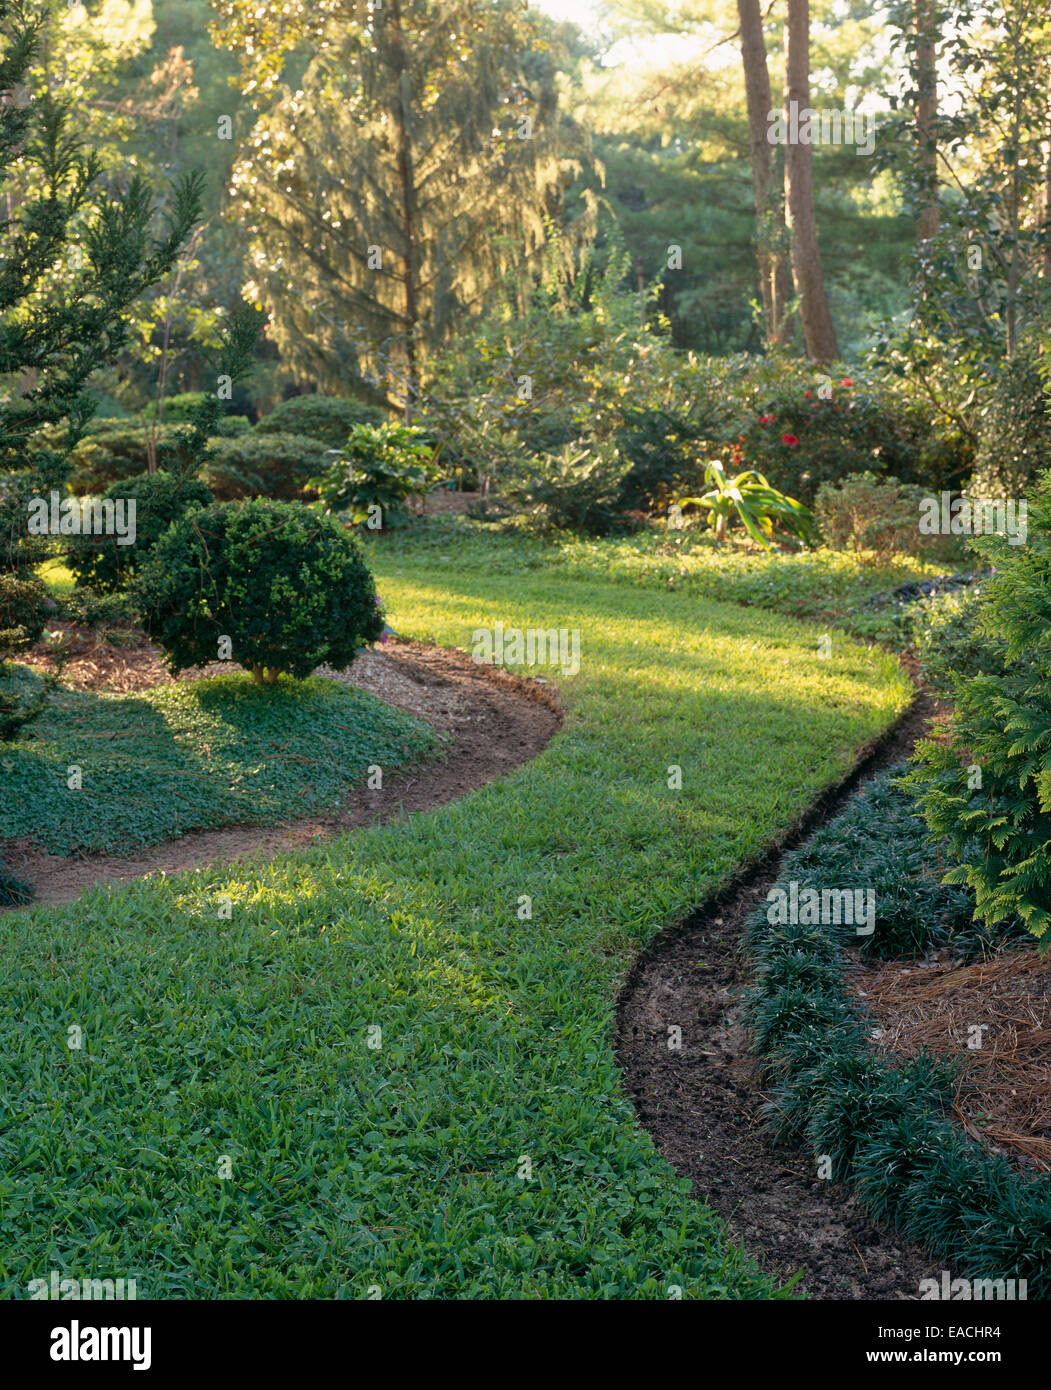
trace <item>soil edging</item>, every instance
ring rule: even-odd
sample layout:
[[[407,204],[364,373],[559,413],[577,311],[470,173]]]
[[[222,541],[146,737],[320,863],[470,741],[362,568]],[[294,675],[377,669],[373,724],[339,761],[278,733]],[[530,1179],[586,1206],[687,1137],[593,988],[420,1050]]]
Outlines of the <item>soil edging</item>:
[[[664,932],[630,972],[618,1001],[616,1057],[639,1120],[677,1173],[692,1180],[694,1193],[727,1220],[731,1232],[770,1273],[786,1284],[798,1272],[796,1288],[813,1299],[866,1300],[915,1300],[922,1279],[940,1279],[941,1268],[921,1248],[867,1216],[851,1186],[820,1179],[805,1149],[770,1146],[758,1112],[768,1097],[757,1082],[742,994],[751,976],[743,938],[745,919],[776,879],[781,856],[803,842],[821,822],[837,814],[862,781],[907,756],[935,707],[931,697],[919,693],[895,724],[860,754],[844,780],[825,791],[785,836],[688,917]],[[669,1027],[681,1028],[682,1047],[669,1048]]]

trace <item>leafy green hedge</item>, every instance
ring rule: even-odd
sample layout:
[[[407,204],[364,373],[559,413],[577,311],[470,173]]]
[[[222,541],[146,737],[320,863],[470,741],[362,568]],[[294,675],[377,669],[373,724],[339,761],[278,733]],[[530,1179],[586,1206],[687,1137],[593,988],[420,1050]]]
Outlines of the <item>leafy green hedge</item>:
[[[238,438],[212,441],[210,458],[204,466],[203,477],[217,497],[224,501],[259,496],[288,500],[300,498],[310,479],[330,461],[325,443],[302,435],[286,433],[252,434]]]
[[[747,1007],[764,1079],[772,1094],[764,1113],[774,1139],[802,1138],[815,1153],[830,1158],[832,1179],[852,1182],[873,1219],[891,1222],[950,1266],[955,1277],[1027,1279],[1030,1299],[1051,1296],[1051,1179],[1026,1176],[970,1138],[950,1117],[955,1067],[926,1055],[900,1064],[873,1052],[867,1043],[869,1021],[846,994],[845,946],[863,940],[874,955],[894,954],[899,944],[915,952],[951,940],[969,953],[983,940],[971,919],[972,899],[931,877],[922,821],[913,813],[908,793],[892,784],[897,769],[872,782],[804,848],[784,857],[777,885],[874,886],[877,892],[876,930],[870,938],[859,938],[853,927],[770,922],[765,902],[750,915],[745,937],[756,975]],[[1024,929],[1015,921],[1001,932],[1025,940]]]

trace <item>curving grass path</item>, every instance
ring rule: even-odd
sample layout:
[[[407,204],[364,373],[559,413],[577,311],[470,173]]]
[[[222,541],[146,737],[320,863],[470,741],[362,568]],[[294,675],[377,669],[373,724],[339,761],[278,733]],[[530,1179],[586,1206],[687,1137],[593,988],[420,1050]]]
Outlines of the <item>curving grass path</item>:
[[[0,918],[0,1046],[4,1060],[0,1153],[0,1294],[24,1296],[28,1281],[54,1270],[96,1277],[138,1276],[139,1297],[541,1297],[768,1297],[773,1290],[659,1157],[621,1092],[610,1049],[616,990],[633,958],[669,920],[697,903],[849,766],[857,746],[883,729],[907,700],[907,682],[887,656],[834,639],[831,659],[819,658],[815,631],[773,614],[605,582],[501,573],[422,557],[417,564],[379,548],[374,558],[391,623],[404,635],[464,645],[483,623],[580,629],[581,674],[561,683],[570,710],[564,730],[536,761],[460,803],[265,864],[216,869]],[[682,767],[682,790],[668,788],[668,766]]]

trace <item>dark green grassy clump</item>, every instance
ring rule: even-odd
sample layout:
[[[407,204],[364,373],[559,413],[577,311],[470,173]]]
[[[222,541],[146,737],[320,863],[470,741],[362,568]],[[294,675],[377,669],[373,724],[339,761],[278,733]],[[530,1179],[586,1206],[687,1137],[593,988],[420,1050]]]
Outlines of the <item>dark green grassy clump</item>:
[[[802,888],[871,888],[875,891],[876,916],[874,933],[859,937],[850,926],[843,927],[841,938],[857,946],[865,957],[893,959],[919,955],[950,943],[966,958],[984,953],[993,941],[1009,936],[1025,940],[1025,929],[1017,920],[990,928],[974,921],[974,895],[966,886],[942,884],[942,876],[948,867],[936,846],[926,843],[927,829],[910,793],[894,784],[908,769],[901,763],[867,783],[842,814],[819,829],[805,845],[783,857],[780,879],[784,885],[795,880]],[[762,928],[769,929],[763,910]]]
[[[30,835],[38,846],[54,854],[121,853],[196,830],[236,824],[266,824],[339,807],[347,790],[362,781],[371,763],[387,770],[434,750],[437,741],[426,725],[386,706],[368,694],[319,677],[261,687],[245,675],[232,675],[163,686],[130,696],[97,695],[63,689],[21,739],[3,747],[3,799],[0,808],[0,840]],[[80,789],[71,788],[72,768],[80,768]]]
[[[26,880],[11,872],[0,857],[0,907],[8,907],[24,905],[32,900],[33,892],[32,885]]]
[[[750,916],[746,936],[756,974],[748,1009],[760,1065],[771,1092],[763,1116],[774,1140],[802,1139],[816,1155],[828,1157],[833,1180],[853,1181],[874,1219],[892,1222],[965,1278],[1026,1278],[1030,1298],[1051,1296],[1051,1179],[1025,1176],[969,1138],[949,1117],[956,1076],[955,1060],[923,1056],[901,1064],[869,1050],[867,1018],[844,989],[844,953],[848,944],[879,957],[908,956],[947,944],[967,956],[1007,938],[1021,946],[1029,939],[1019,921],[980,930],[973,922],[973,898],[961,888],[940,884],[922,820],[912,813],[909,793],[895,784],[896,768],[866,785],[840,816],[827,823],[803,848],[784,857],[779,883],[818,887],[869,886],[876,888],[876,933],[857,938],[852,927],[793,923],[771,925],[765,901]]]

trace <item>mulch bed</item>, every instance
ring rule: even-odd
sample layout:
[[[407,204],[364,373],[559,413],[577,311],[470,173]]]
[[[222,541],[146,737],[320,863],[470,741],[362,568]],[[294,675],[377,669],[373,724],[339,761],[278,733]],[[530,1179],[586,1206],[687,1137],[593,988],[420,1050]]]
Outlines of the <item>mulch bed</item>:
[[[963,1068],[954,1108],[955,1118],[972,1136],[1003,1155],[1028,1174],[1051,1172],[1051,969],[1034,948],[1023,947],[965,967],[956,961],[891,962],[855,973],[854,989],[875,1020],[876,1047],[912,1058],[925,1049],[938,1058],[947,1054],[959,1059]],[[980,1047],[968,1046],[980,1037]]]

